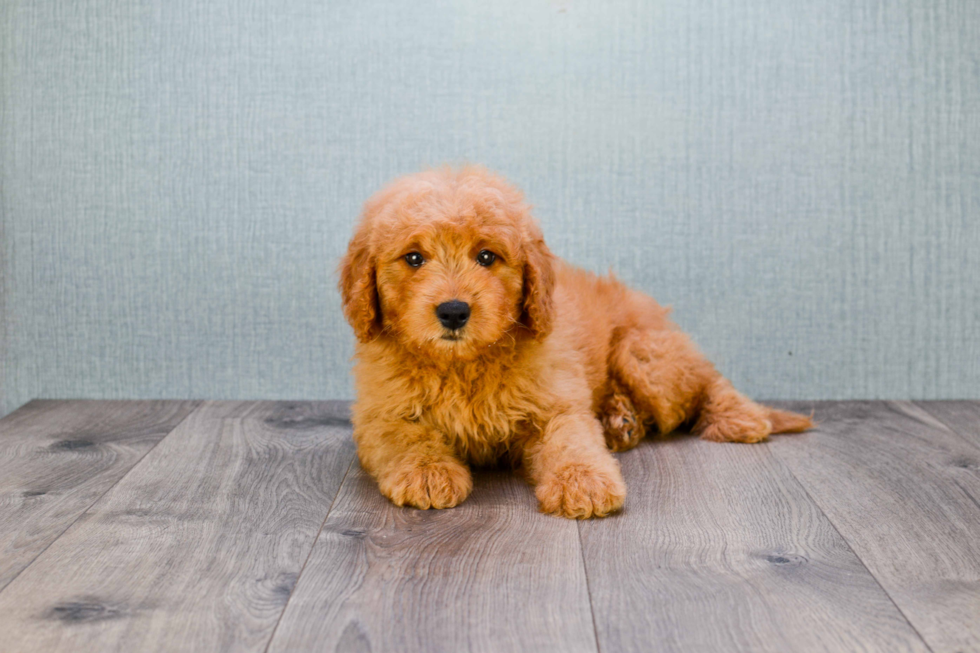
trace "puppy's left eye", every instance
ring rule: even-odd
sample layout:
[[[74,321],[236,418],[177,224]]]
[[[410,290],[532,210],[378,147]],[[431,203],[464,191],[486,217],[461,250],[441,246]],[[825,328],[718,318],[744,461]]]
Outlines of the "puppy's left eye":
[[[488,267],[493,264],[496,259],[496,255],[488,250],[481,250],[478,254],[476,258],[477,262],[484,267]]]
[[[410,252],[404,256],[405,261],[412,267],[417,268],[421,266],[424,262],[423,256],[417,252]]]

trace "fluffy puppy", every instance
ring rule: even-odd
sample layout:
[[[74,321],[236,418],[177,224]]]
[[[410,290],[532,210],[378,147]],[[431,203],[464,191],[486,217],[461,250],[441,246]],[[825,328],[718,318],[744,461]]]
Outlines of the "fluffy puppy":
[[[721,442],[759,442],[774,432],[798,432],[812,426],[808,417],[760,406],[736,391],[667,318],[668,310],[610,276],[600,277],[565,263],[550,252],[519,191],[482,168],[432,170],[399,179],[369,199],[339,270],[344,312],[357,337],[355,374],[358,399],[353,408],[354,437],[362,466],[375,478],[382,493],[399,506],[450,508],[465,500],[473,487],[469,465],[486,465],[504,461],[524,469],[544,512],[574,518],[602,517],[622,507],[627,492],[618,464],[610,452],[633,448],[650,429],[666,434],[685,424],[706,439]]]

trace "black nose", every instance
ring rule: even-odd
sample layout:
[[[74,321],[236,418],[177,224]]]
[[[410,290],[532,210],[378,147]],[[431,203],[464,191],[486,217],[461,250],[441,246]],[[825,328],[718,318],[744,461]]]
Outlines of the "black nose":
[[[467,322],[470,315],[470,308],[467,303],[457,300],[453,300],[441,304],[436,307],[436,315],[444,327],[453,330],[461,328]]]

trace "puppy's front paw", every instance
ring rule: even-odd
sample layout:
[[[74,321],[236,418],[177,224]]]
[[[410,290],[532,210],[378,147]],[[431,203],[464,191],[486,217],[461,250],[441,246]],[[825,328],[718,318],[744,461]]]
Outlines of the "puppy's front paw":
[[[461,463],[452,459],[436,459],[429,456],[414,456],[404,461],[394,470],[379,480],[379,486],[383,494],[398,506],[411,506],[421,509],[435,508],[440,509],[454,507],[466,499],[472,488],[472,478],[469,470]]]
[[[626,488],[621,475],[614,461],[610,460],[611,465],[605,468],[583,463],[569,463],[555,471],[544,476],[535,489],[542,512],[564,517],[583,519],[593,517],[603,517],[622,508],[626,493]]]

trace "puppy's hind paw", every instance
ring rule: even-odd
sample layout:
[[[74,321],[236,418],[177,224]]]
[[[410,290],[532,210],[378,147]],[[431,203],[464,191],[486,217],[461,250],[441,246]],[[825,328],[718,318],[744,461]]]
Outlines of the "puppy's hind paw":
[[[716,442],[758,443],[766,440],[772,431],[772,424],[768,418],[768,410],[734,390],[725,378],[717,378],[707,390],[707,398],[693,430],[704,439]]]
[[[717,442],[757,443],[767,440],[770,433],[771,427],[768,422],[752,423],[727,422],[709,424],[700,433],[700,437],[706,440]]]
[[[605,416],[602,421],[606,445],[611,451],[620,452],[631,449],[637,445],[646,433],[646,426],[638,420],[634,413],[623,413],[621,414]]]
[[[600,414],[607,448],[615,452],[621,452],[635,447],[646,434],[646,426],[635,408],[633,403],[629,396],[623,391],[618,391],[611,394],[605,399]]]
[[[419,456],[404,462],[395,470],[379,480],[379,486],[383,494],[398,506],[410,506],[424,510],[430,508],[441,509],[454,507],[466,499],[472,489],[472,477],[470,471],[460,462],[450,459],[433,459],[429,457]]]
[[[545,476],[536,486],[536,494],[542,512],[564,517],[583,519],[594,517],[603,517],[620,509],[625,501],[626,488],[618,468],[600,469],[590,465],[581,463],[570,463],[556,471]]]

